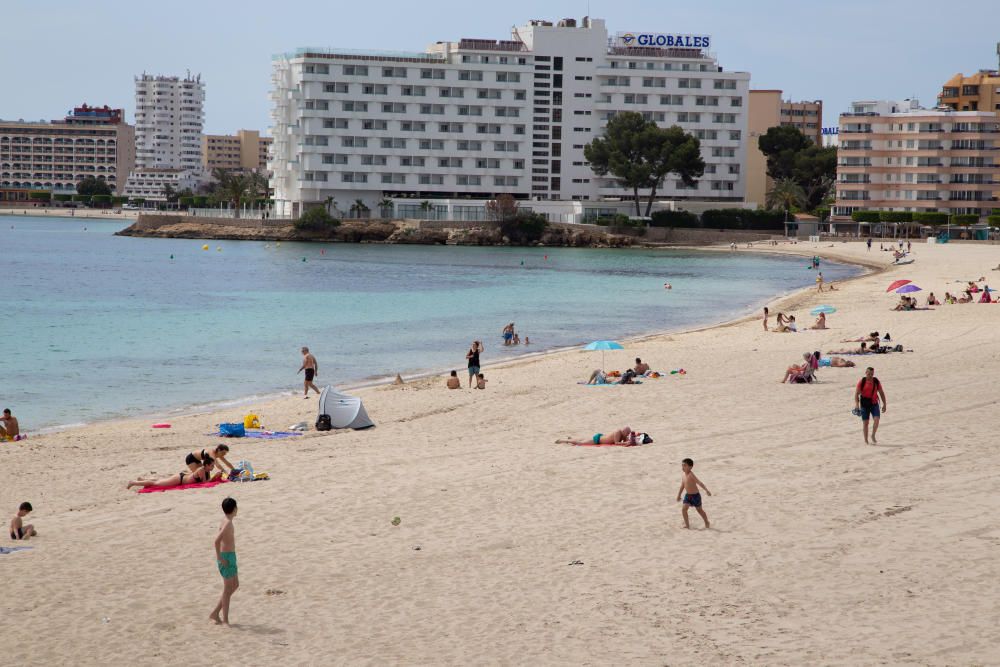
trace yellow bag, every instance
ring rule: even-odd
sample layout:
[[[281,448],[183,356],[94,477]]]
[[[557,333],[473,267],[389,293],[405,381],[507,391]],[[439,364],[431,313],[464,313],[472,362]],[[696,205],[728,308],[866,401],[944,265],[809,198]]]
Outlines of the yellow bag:
[[[248,414],[244,417],[244,429],[257,429],[261,428],[259,419],[257,415],[252,413]]]

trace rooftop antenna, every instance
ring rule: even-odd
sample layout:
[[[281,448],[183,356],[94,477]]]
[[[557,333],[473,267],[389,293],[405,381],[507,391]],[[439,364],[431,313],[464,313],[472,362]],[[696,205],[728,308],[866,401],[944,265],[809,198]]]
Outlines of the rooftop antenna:
[[[998,42],[997,45],[996,49],[998,57],[998,64],[1000,64],[1000,42]]]

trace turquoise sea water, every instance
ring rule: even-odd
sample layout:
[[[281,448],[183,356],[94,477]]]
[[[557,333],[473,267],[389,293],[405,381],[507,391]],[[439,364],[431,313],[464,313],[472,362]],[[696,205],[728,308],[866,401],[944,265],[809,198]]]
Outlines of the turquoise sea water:
[[[485,364],[528,352],[721,321],[755,309],[774,295],[812,284],[815,276],[803,260],[743,252],[728,254],[688,251],[441,247],[213,241],[205,252],[204,241],[114,237],[122,223],[93,220],[0,216],[0,297],[4,303],[0,323],[0,407],[11,407],[27,430],[132,415],[164,415],[178,408],[301,389],[299,347],[309,345],[321,364],[317,384],[343,384],[427,370],[466,367],[464,355],[472,339],[483,339]],[[533,342],[529,348],[502,348],[499,330],[510,320]],[[828,281],[857,273],[854,267],[825,263],[820,267]]]

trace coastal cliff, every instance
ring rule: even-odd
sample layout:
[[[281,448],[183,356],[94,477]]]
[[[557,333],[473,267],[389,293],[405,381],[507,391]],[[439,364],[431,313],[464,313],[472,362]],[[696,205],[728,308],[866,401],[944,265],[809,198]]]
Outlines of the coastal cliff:
[[[502,235],[497,224],[490,222],[454,222],[411,220],[382,220],[348,221],[327,232],[296,229],[290,221],[198,217],[155,214],[142,214],[134,224],[116,233],[122,236],[227,240],[282,241],[451,245],[509,245],[510,241]],[[549,225],[539,240],[538,244],[550,246],[589,247],[625,247],[633,245],[636,239],[630,235],[610,233],[607,228],[590,225],[569,225],[554,223]]]

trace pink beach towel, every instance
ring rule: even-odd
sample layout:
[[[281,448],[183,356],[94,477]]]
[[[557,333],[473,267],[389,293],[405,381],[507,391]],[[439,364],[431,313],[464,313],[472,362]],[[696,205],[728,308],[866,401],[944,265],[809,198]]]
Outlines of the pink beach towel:
[[[623,443],[606,444],[604,443],[599,444],[589,443],[577,443],[572,446],[593,447],[633,447],[640,446],[640,443],[636,442],[635,444]]]
[[[210,488],[226,482],[227,480],[222,479],[218,480],[200,483],[193,483],[170,487],[144,487],[139,489],[137,493],[152,493],[179,490],[193,489],[198,488]]]

